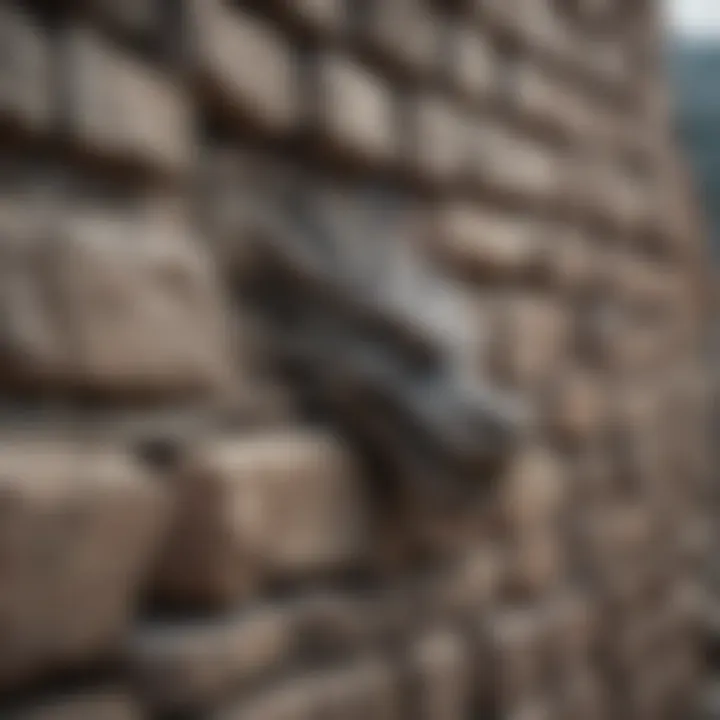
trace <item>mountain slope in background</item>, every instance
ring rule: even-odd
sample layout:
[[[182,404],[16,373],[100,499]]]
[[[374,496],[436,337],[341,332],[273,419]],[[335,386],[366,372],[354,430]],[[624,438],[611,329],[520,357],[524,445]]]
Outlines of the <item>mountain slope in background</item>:
[[[674,85],[680,135],[687,149],[698,180],[707,218],[711,224],[713,246],[715,257],[720,259],[720,41],[684,40],[674,44],[670,54],[670,67]]]

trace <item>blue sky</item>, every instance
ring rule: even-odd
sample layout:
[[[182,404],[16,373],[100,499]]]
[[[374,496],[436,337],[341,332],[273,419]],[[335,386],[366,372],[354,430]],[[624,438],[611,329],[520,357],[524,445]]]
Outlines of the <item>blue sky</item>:
[[[676,31],[683,34],[720,36],[720,0],[665,0],[671,26]]]

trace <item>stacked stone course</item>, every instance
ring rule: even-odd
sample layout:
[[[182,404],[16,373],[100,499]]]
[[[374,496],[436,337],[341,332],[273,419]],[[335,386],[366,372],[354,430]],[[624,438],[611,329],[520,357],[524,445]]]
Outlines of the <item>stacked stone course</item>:
[[[5,404],[0,441],[0,717],[18,720],[138,720],[143,717],[236,720],[360,719],[652,720],[689,718],[698,683],[699,583],[703,565],[707,411],[702,376],[704,250],[692,222],[675,148],[663,68],[659,2],[611,0],[124,0],[0,0],[0,367]]]

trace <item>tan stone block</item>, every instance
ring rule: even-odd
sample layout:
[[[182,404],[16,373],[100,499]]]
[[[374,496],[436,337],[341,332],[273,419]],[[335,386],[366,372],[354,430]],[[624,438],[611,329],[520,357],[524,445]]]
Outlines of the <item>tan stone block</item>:
[[[409,676],[411,700],[413,704],[414,716],[423,720],[434,720],[441,718],[448,720],[459,720],[468,716],[471,701],[470,666],[469,645],[461,635],[451,630],[437,629],[423,635],[410,645],[407,671]]]
[[[315,689],[317,716],[324,716],[347,720],[361,717],[376,718],[380,720],[397,720],[401,715],[401,707],[397,684],[397,671],[384,659],[367,658],[315,677]]]
[[[18,435],[4,437],[0,451],[0,493],[0,552],[7,560],[2,569],[3,596],[0,605],[0,641],[4,650],[0,664],[0,683],[4,688],[47,672],[82,664],[114,651],[127,627],[167,523],[167,495],[121,449],[104,444]]]
[[[67,87],[68,101],[65,110],[70,133],[77,142],[82,143],[83,150],[125,162],[132,161],[172,174],[185,172],[189,164],[191,152],[191,118],[189,101],[175,80],[116,48],[89,26],[70,26],[62,37],[62,47],[67,69],[64,81]]]
[[[61,232],[62,242],[57,243],[54,254],[57,291],[74,344],[76,382],[94,393],[109,395],[127,393],[126,397],[207,395],[227,387],[230,382],[232,332],[215,270],[207,254],[188,237],[188,227],[181,218],[159,206],[146,215],[137,216],[87,207],[74,210],[63,219]],[[142,245],[134,242],[136,233],[144,234]]]
[[[47,131],[53,118],[50,54],[49,41],[39,24],[34,21],[26,8],[5,2],[0,9],[0,44],[3,48],[4,57],[0,70],[0,115],[31,132]]]
[[[567,475],[559,458],[551,451],[539,445],[530,445],[519,449],[510,463],[501,483],[500,493],[503,517],[509,532],[521,532],[535,528],[553,527],[557,524],[561,512],[566,505],[568,488]]]
[[[391,92],[382,79],[347,56],[334,53],[320,55],[314,62],[317,106],[311,109],[313,121],[323,140],[329,141],[341,152],[371,163],[384,163],[396,159],[398,150],[396,110]]]
[[[21,709],[0,711],[9,720],[141,720],[145,717],[138,702],[124,690],[90,688],[86,690],[78,690],[73,695],[69,693],[45,698],[26,704]]]
[[[57,306],[52,300],[51,283],[53,268],[51,233],[51,220],[41,199],[18,195],[3,198],[0,205],[0,333],[2,340],[1,363],[5,379],[17,389],[35,391],[63,385],[68,379],[72,349],[70,340],[64,332]]]
[[[345,664],[333,669],[321,669],[303,676],[286,680],[259,693],[255,697],[227,707],[212,715],[213,720],[311,720],[317,717],[330,717],[339,720],[374,717],[380,720],[397,720],[401,715],[401,709],[396,672],[387,662],[381,659],[368,658]]]
[[[237,7],[227,7],[219,0],[191,0],[189,22],[194,31],[196,71],[199,81],[213,99],[214,103],[230,117],[247,121],[253,125],[273,133],[286,133],[297,123],[299,116],[299,77],[289,45],[275,28]]]
[[[534,50],[539,51],[548,56],[553,56],[574,63],[576,50],[574,39],[577,35],[561,10],[550,0],[516,0],[517,24],[523,38]]]
[[[367,549],[367,519],[357,471],[347,452],[333,437],[318,433],[277,432],[237,438],[228,437],[207,441],[193,448],[169,481],[178,497],[179,511],[157,578],[157,592],[168,601],[181,604],[228,605],[254,591],[263,579],[278,579],[336,571],[360,562]]]
[[[570,350],[571,329],[568,315],[563,306],[556,300],[540,293],[532,294],[510,295],[501,311],[500,335],[494,350],[498,374],[511,386],[525,392],[536,392],[545,388],[562,370]]]
[[[408,603],[417,600],[416,596],[407,594],[391,583],[379,591],[356,594],[317,593],[300,599],[291,605],[296,620],[296,640],[303,656],[330,661],[370,651],[382,650],[404,640],[411,632],[416,619],[413,613],[408,613]]]
[[[285,681],[257,694],[255,697],[226,704],[210,715],[213,720],[313,720],[316,716],[318,704],[317,679],[309,676]]]
[[[342,0],[283,0],[283,4],[286,6],[287,12],[296,15],[299,20],[316,29],[334,35],[340,32],[344,24],[344,6]]]
[[[167,20],[167,15],[164,11],[161,0],[128,0],[122,3],[117,3],[112,0],[90,0],[89,6],[98,17],[107,22],[114,27],[137,36],[156,39],[153,35]]]
[[[561,719],[573,720],[580,717],[590,720],[605,720],[612,717],[607,696],[599,679],[589,670],[585,672],[577,671],[563,682],[559,692],[557,703]]]
[[[466,551],[431,583],[430,592],[433,604],[440,615],[460,616],[477,615],[478,609],[491,607],[498,598],[502,587],[506,568],[504,555],[495,548],[478,547]]]
[[[532,226],[526,219],[504,214],[498,211],[468,203],[455,202],[444,205],[439,208],[435,229],[438,254],[448,266],[464,276],[500,279],[521,275],[532,262],[533,249],[531,240]]]
[[[519,702],[517,707],[505,715],[509,720],[548,720],[557,717],[557,709],[553,708],[551,704],[544,700],[538,700],[526,699]]]
[[[588,102],[583,96],[573,92],[570,85],[552,75],[538,63],[527,60],[518,65],[513,72],[510,89],[518,111],[529,121],[553,128],[568,138],[585,138],[591,132],[597,120]]]
[[[128,668],[144,701],[156,711],[175,712],[207,709],[250,689],[258,682],[275,674],[294,657],[295,648],[296,614],[288,607],[268,606],[249,610],[240,614],[193,621],[146,624],[136,629],[128,639],[125,652]]]
[[[408,105],[409,161],[410,166],[423,180],[440,184],[451,184],[457,182],[467,170],[468,160],[470,121],[461,107],[455,105],[447,98],[439,94],[423,93],[411,98]]]
[[[545,610],[548,629],[549,650],[556,666],[563,675],[586,664],[591,662],[599,634],[603,631],[600,614],[589,597],[585,597],[578,593],[564,592],[550,599]]]
[[[547,403],[544,410],[546,423],[558,437],[571,442],[590,438],[601,429],[607,416],[607,392],[602,386],[602,378],[591,372],[570,369],[563,377],[553,382],[547,389]]]
[[[493,704],[501,714],[508,713],[537,697],[543,690],[545,668],[544,664],[543,647],[545,642],[543,624],[539,621],[540,617],[533,607],[507,607],[485,617],[486,666],[491,673],[489,685],[494,700]]]
[[[390,3],[379,0],[367,0],[362,7],[358,30],[362,38],[388,61],[399,68],[417,75],[427,75],[438,65],[440,48],[438,20],[424,2],[417,0],[400,0]]]
[[[482,120],[477,127],[478,134],[475,175],[481,185],[496,193],[538,205],[565,202],[564,188],[567,172],[567,163],[561,151],[549,145],[531,139],[499,122]]]
[[[506,579],[507,592],[514,597],[524,599],[542,596],[561,583],[565,564],[565,549],[561,539],[554,528],[541,528],[528,529],[508,539],[505,559],[507,564]]]

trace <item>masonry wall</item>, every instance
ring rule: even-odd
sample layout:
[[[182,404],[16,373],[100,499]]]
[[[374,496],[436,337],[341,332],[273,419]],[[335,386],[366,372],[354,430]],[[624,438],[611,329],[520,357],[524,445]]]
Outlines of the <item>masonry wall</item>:
[[[0,716],[49,720],[397,718],[613,719],[688,718],[698,683],[699,582],[705,545],[706,405],[702,363],[704,248],[690,212],[671,133],[658,7],[653,2],[360,0],[2,2],[0,6],[0,254],[0,381],[4,398],[0,459]]]

